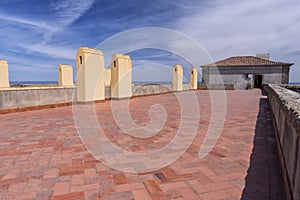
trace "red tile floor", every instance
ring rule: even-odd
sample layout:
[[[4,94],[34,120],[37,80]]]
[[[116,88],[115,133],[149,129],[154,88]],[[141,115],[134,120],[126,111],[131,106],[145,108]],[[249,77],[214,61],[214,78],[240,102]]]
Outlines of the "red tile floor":
[[[259,90],[249,90],[247,91],[226,91],[226,114],[225,123],[220,137],[211,152],[205,158],[199,158],[198,154],[209,126],[211,114],[211,100],[209,91],[195,91],[199,102],[200,114],[199,125],[195,139],[187,151],[177,160],[170,165],[152,172],[138,173],[131,173],[119,171],[106,166],[92,156],[82,143],[73,120],[72,106],[53,108],[0,115],[0,199],[109,199],[124,200],[135,199],[139,200],[156,199],[210,199],[284,199],[283,190],[278,158],[275,143],[273,126],[266,99]],[[148,152],[164,146],[173,139],[180,123],[180,106],[174,95],[170,93],[166,94],[134,98],[130,100],[130,113],[136,124],[143,126],[150,122],[148,112],[151,105],[159,104],[165,107],[167,117],[165,125],[157,134],[145,139],[124,134],[112,117],[111,101],[100,102],[95,105],[97,118],[107,137],[116,145],[126,150],[134,152]]]

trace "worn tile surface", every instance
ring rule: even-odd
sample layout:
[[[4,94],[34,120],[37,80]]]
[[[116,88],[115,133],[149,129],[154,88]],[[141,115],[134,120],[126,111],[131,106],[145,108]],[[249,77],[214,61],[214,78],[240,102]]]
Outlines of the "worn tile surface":
[[[200,117],[197,135],[192,145],[180,158],[169,166],[149,173],[126,173],[109,168],[94,158],[85,147],[79,138],[73,119],[72,106],[15,113],[0,116],[0,199],[118,199],[122,200],[139,199],[233,199],[283,199],[282,183],[275,143],[273,126],[266,100],[258,89],[248,91],[226,91],[227,109],[226,119],[221,135],[212,151],[205,158],[199,159],[198,154],[199,150],[209,126],[211,114],[211,103],[209,91],[196,91],[200,109]],[[107,137],[118,146],[126,150],[134,152],[147,152],[160,148],[169,143],[175,135],[180,123],[180,111],[178,102],[172,93],[152,96],[134,98],[130,100],[130,113],[136,124],[143,126],[150,122],[148,111],[151,105],[158,104],[164,106],[168,116],[164,127],[160,132],[149,138],[144,139],[130,136],[121,132],[112,115],[110,100],[95,104],[97,118]]]

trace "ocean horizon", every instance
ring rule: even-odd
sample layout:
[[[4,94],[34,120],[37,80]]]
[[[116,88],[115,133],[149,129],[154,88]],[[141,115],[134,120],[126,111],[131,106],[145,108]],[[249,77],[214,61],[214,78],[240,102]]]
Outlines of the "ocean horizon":
[[[58,84],[58,81],[10,81],[10,84],[13,85],[27,85],[44,84]],[[170,84],[173,82],[169,81],[143,81],[145,82],[137,81],[133,81],[133,84]],[[185,83],[189,83],[186,81],[182,82]],[[75,82],[74,83],[75,85]]]
[[[10,84],[13,85],[27,85],[44,84],[58,84],[58,81],[10,81]],[[169,81],[143,81],[145,82],[137,81],[133,81],[133,84],[140,84],[138,85],[143,84],[170,84],[173,82]],[[300,82],[291,82],[288,84],[296,85],[300,85]],[[189,83],[186,81],[182,82],[185,83]],[[202,82],[197,82],[200,83]],[[75,85],[75,82],[74,83]]]

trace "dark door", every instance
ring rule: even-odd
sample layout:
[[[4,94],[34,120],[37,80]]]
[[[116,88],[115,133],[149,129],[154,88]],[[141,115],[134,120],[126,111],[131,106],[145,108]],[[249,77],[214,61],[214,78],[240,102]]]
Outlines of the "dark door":
[[[262,82],[263,76],[261,75],[254,75],[254,88],[261,88],[262,86]]]

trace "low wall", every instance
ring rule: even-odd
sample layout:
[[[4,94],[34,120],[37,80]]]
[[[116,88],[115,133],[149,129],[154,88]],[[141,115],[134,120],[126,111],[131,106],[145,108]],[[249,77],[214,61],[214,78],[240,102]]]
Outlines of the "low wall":
[[[55,85],[41,86],[34,85],[30,86],[25,86],[21,85],[13,87],[4,89],[0,89],[0,113],[5,113],[16,110],[27,110],[23,108],[36,108],[43,107],[47,105],[57,106],[66,104],[70,104],[76,101],[76,91],[75,87],[64,87]],[[164,93],[168,92],[172,92],[172,84],[147,84],[145,85],[133,85],[132,91],[134,96],[150,95]],[[105,98],[110,100],[110,87],[105,87]],[[183,84],[183,90],[189,90],[189,84]]]
[[[49,105],[57,104],[61,104],[73,102],[73,98],[72,98],[75,87],[47,86],[29,86],[27,87],[15,87],[0,90],[0,110],[15,109],[19,109],[29,107],[35,107]]]
[[[264,85],[263,88],[268,96],[269,102],[273,115],[274,123],[276,126],[276,131],[280,157],[281,157],[287,194],[287,199],[300,199],[300,94],[293,91],[289,89],[288,90],[289,86],[269,85]]]
[[[172,84],[146,84],[142,85],[133,85],[132,92],[132,96],[139,96],[148,95],[159,94],[163,93],[172,92]],[[189,84],[183,84],[183,90],[189,90],[190,88]]]
[[[296,92],[300,94],[300,85],[282,85],[282,87],[286,88],[295,92]]]
[[[234,84],[198,84],[198,89],[205,90],[235,90],[235,88]]]

